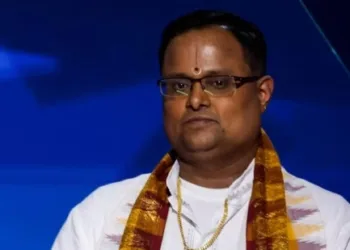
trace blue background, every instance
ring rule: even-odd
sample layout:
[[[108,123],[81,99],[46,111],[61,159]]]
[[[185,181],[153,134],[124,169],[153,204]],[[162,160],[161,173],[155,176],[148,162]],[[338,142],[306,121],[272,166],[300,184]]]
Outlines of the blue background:
[[[334,24],[341,30],[349,26],[336,24],[327,13],[325,1],[315,1],[277,0],[211,1],[190,1],[182,0],[172,4],[165,2],[124,2],[122,6],[114,1],[76,1],[2,1],[0,8],[0,174],[0,235],[1,249],[7,250],[26,249],[49,249],[69,210],[98,186],[149,171],[169,148],[162,127],[161,98],[155,83],[158,76],[157,51],[161,30],[168,21],[185,12],[199,8],[212,8],[229,10],[257,23],[266,35],[269,48],[269,72],[276,79],[276,89],[273,100],[264,117],[264,126],[272,138],[286,168],[291,172],[338,193],[350,199],[348,158],[349,152],[350,103],[349,99],[350,81],[347,66],[350,61],[346,49],[350,41],[344,32],[334,32]],[[339,6],[332,11],[336,13],[344,9]]]

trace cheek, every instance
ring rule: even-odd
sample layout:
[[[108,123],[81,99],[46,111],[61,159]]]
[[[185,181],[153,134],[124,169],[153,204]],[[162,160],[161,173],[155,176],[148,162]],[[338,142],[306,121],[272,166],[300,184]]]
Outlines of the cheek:
[[[174,136],[178,131],[179,124],[185,110],[185,102],[184,102],[180,100],[165,100],[163,104],[164,125],[166,133],[167,133],[169,137]]]
[[[242,126],[244,123],[244,118],[242,112],[239,107],[235,106],[231,104],[232,105],[225,105],[225,107],[221,107],[220,118],[221,116],[221,123],[223,128],[227,134],[237,133],[234,131],[239,131]]]
[[[256,127],[259,126],[260,116],[259,112],[260,108],[259,103],[256,104],[254,101],[248,100],[243,100],[236,98],[238,99],[229,100],[225,102],[222,102],[218,108],[218,112],[220,112],[221,123],[224,130],[226,134],[231,135],[237,137],[241,137],[239,136],[245,137],[246,133],[250,133],[256,130]]]

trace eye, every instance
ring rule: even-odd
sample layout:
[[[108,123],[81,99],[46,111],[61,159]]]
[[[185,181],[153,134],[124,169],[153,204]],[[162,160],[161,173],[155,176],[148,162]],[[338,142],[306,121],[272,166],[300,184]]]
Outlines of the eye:
[[[175,92],[177,90],[182,91],[188,89],[189,85],[187,83],[180,81],[172,81],[170,84],[173,90],[174,88]]]
[[[214,80],[214,78],[210,80],[210,85],[215,88],[218,89],[223,89],[229,87],[230,83],[229,85],[229,80],[225,78],[215,78]]]

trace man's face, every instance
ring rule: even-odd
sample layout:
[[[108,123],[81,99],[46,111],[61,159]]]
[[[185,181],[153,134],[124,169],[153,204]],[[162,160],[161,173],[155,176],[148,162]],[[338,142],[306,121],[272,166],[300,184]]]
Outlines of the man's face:
[[[259,131],[261,124],[260,118],[263,107],[268,101],[271,95],[273,83],[271,78],[266,78],[258,83],[248,83],[237,89],[234,94],[222,97],[214,97],[204,91],[198,81],[194,83],[191,93],[187,96],[179,97],[164,97],[164,122],[165,130],[170,142],[176,151],[181,152],[194,152],[192,153],[215,151],[220,152],[234,150],[240,146],[244,146],[249,141],[254,139]],[[175,77],[186,77],[194,79],[200,79],[207,76],[224,75],[231,75],[243,77],[251,75],[249,67],[246,63],[241,45],[229,32],[216,26],[204,29],[191,31],[174,38],[169,45],[165,54],[162,74],[164,78]],[[190,122],[191,118],[199,118]],[[200,119],[204,117],[209,119]]]

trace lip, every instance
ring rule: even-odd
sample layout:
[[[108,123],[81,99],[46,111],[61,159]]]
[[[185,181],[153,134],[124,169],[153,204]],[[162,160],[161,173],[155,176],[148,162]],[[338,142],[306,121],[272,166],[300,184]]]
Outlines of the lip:
[[[204,116],[193,116],[195,117],[191,117],[187,119],[185,119],[184,124],[188,123],[203,122],[217,122],[216,120],[210,117]]]

